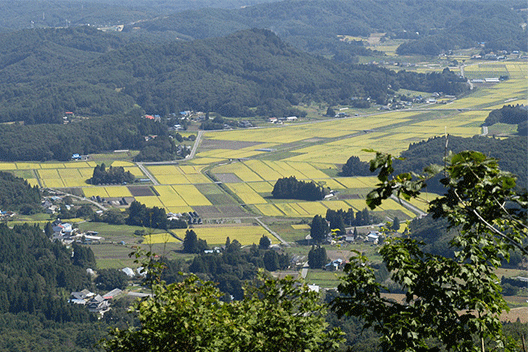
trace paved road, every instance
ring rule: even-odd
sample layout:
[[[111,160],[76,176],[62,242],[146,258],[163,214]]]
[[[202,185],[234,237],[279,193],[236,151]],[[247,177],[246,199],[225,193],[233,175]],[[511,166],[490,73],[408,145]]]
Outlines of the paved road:
[[[277,233],[272,230],[264,223],[257,217],[253,218],[271,234],[281,242],[284,246],[288,247],[292,246],[290,244],[280,237]]]
[[[418,216],[422,217],[427,215],[428,214],[424,212],[418,208],[414,206],[408,202],[402,199],[395,196],[396,195],[391,195],[391,199],[395,200],[396,202],[400,203],[406,208],[412,211],[418,215]]]
[[[194,158],[198,147],[201,142],[201,141],[204,131],[199,130],[201,131],[198,131],[197,137],[195,141],[192,149],[190,155],[185,159],[190,160]]]
[[[160,185],[160,184],[150,172],[148,171],[143,162],[137,162],[136,164],[145,175],[146,176],[147,176],[154,185]],[[147,164],[147,165],[152,163],[144,163]],[[167,163],[166,161],[165,164]]]
[[[306,278],[308,271],[309,268],[306,263],[305,265],[302,269],[301,272],[301,276],[304,280]]]

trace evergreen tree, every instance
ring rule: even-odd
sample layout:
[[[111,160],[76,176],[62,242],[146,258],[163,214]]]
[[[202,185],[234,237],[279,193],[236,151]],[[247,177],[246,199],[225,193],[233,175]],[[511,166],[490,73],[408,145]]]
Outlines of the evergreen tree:
[[[324,219],[319,215],[315,215],[310,226],[310,235],[312,239],[315,243],[322,243],[326,238],[329,232],[328,224],[327,223],[325,219]]]
[[[198,247],[198,238],[196,234],[193,230],[187,230],[184,238],[183,245],[183,252],[186,253],[197,253],[199,252]]]
[[[309,253],[308,256],[308,263],[310,268],[315,269],[320,269],[324,267],[327,263],[327,257],[326,250],[324,247],[318,246],[312,246],[312,248]]]
[[[399,217],[394,217],[393,223],[392,226],[392,230],[397,231],[399,230],[401,225],[400,226],[400,222],[398,218]]]
[[[334,110],[330,105],[327,109],[325,116],[330,117],[334,117],[336,114]]]
[[[279,269],[279,257],[277,253],[273,250],[267,250],[264,255],[263,259],[266,270],[271,271],[275,271]]]
[[[259,248],[262,249],[266,250],[270,247],[271,243],[270,239],[267,236],[263,235],[260,240],[259,244]]]

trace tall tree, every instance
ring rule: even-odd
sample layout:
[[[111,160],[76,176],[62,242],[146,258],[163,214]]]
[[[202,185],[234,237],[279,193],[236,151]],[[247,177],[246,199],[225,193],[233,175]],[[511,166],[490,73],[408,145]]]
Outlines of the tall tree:
[[[312,241],[319,244],[323,242],[326,238],[327,234],[328,236],[329,230],[328,225],[325,219],[319,215],[315,215],[310,226],[310,235],[312,239]]]
[[[418,197],[428,178],[443,171],[445,176],[441,181],[446,187],[446,194],[430,202],[430,209],[434,217],[446,219],[451,227],[455,227],[460,231],[449,243],[456,254],[451,258],[424,252],[421,243],[409,238],[392,238],[380,249],[380,253],[393,281],[400,285],[406,294],[403,302],[396,302],[382,297],[383,288],[375,279],[373,271],[367,264],[367,258],[358,253],[345,268],[346,276],[338,289],[343,294],[334,301],[333,305],[339,315],[350,315],[360,317],[382,334],[382,342],[386,351],[432,351],[436,349],[429,344],[431,338],[439,340],[448,351],[485,351],[487,346],[504,346],[504,351],[518,351],[520,347],[515,345],[504,335],[499,317],[502,312],[509,309],[501,294],[500,282],[495,271],[514,249],[528,255],[528,247],[525,243],[528,197],[526,193],[518,194],[515,190],[515,179],[511,174],[501,171],[496,160],[488,158],[480,152],[466,151],[450,157],[445,168],[437,166],[427,168],[423,176],[414,181],[411,173],[401,174],[389,179],[393,169],[391,156],[379,153],[371,163],[371,170],[380,169],[378,187],[367,195],[367,204],[374,209],[393,194],[406,198]],[[474,342],[475,337],[479,339],[478,348]]]

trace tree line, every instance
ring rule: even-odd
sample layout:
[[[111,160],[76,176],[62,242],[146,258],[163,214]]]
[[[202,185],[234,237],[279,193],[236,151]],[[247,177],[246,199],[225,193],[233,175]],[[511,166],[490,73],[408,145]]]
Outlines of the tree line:
[[[273,197],[279,199],[298,199],[310,201],[322,200],[328,192],[323,187],[318,185],[313,182],[298,181],[294,175],[289,177],[278,179],[274,186],[272,193]]]
[[[19,211],[24,214],[30,214],[38,211],[40,206],[41,196],[38,186],[32,186],[27,183],[27,181],[22,178],[16,177],[10,173],[0,171],[0,210],[5,211],[9,210],[12,211]]]
[[[105,163],[100,164],[102,165],[98,165],[94,168],[93,175],[88,181],[91,184],[97,185],[100,184],[116,184],[133,183],[135,179],[134,175],[129,171],[125,171],[124,167],[116,167],[110,166],[107,170]]]

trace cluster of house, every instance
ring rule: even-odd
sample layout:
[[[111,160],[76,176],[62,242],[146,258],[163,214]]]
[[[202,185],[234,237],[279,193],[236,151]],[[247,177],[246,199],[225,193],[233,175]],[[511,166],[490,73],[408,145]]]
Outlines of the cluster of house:
[[[8,220],[12,218],[16,215],[16,213],[11,211],[4,211],[0,210],[0,221],[3,221]]]
[[[297,116],[289,116],[287,117],[272,117],[268,118],[268,122],[271,123],[276,123],[280,124],[286,121],[287,122],[293,122],[299,119],[298,118]]]
[[[59,196],[52,196],[48,197],[44,197],[44,198],[41,202],[41,206],[44,208],[46,213],[49,214],[54,214],[60,211],[60,206],[53,204],[56,202],[62,201],[63,198]],[[71,208],[71,205],[66,205],[67,209]]]
[[[72,224],[68,223],[63,223],[59,218],[52,223],[53,233],[51,240],[58,241],[66,245],[72,244],[73,242],[86,244],[90,244],[99,243],[104,241],[104,237],[98,236],[98,232],[92,231],[81,232],[77,229],[73,228]]]
[[[357,242],[362,241],[374,244],[378,244],[380,240],[381,234],[379,231],[370,231],[366,236],[360,235],[354,236],[352,229],[349,229],[346,234],[342,241],[349,243]],[[337,242],[330,232],[327,237],[324,243],[327,244],[336,244]]]
[[[503,60],[507,58],[505,57],[511,53],[505,50],[501,50],[497,52],[491,52],[483,55],[479,55],[479,54],[471,56],[471,59],[476,60]],[[511,54],[515,55],[519,55],[519,51],[512,51]]]
[[[71,303],[82,305],[86,306],[89,312],[96,313],[100,314],[101,316],[105,313],[110,310],[110,303],[112,299],[122,294],[122,290],[116,288],[109,292],[101,296],[101,295],[93,293],[86,289],[78,292],[71,292],[71,297],[69,301]]]

